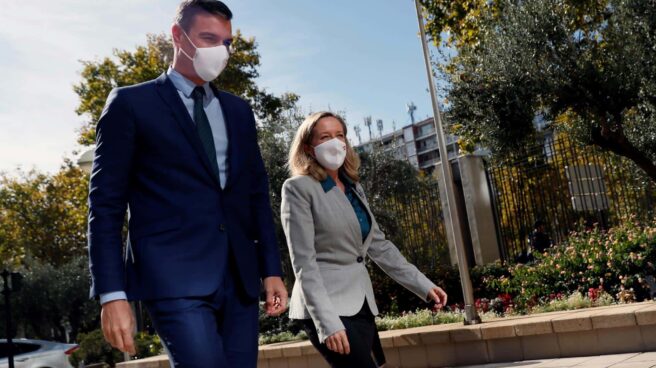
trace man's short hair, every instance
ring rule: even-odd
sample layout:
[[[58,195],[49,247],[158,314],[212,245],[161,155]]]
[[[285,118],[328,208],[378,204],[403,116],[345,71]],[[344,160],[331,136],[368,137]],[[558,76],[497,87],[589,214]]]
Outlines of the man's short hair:
[[[179,4],[174,21],[187,32],[188,32],[193,22],[194,17],[200,12],[207,12],[211,14],[217,15],[227,20],[232,20],[233,15],[230,9],[222,1],[216,0],[184,0]]]

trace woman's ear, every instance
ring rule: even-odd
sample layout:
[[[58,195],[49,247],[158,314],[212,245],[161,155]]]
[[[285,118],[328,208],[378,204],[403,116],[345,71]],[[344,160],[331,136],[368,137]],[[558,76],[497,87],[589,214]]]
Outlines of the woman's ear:
[[[314,158],[315,156],[314,149],[308,144],[303,144],[303,148],[305,153]]]

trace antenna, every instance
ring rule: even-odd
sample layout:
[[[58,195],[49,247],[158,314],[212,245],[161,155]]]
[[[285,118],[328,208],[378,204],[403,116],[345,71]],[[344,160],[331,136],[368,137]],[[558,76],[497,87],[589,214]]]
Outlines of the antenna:
[[[381,119],[377,119],[377,127],[379,132],[379,136],[382,137],[383,125],[383,120]]]
[[[364,118],[364,122],[365,126],[367,126],[369,132],[369,136],[370,142],[372,139],[372,135],[371,128],[372,120],[371,116],[367,116]]]
[[[359,125],[355,125],[357,126],[354,126],[354,130],[358,139],[358,145],[361,145],[361,129]]]
[[[406,105],[408,114],[410,115],[410,119],[412,124],[414,125],[415,123],[415,118],[414,114],[417,108],[415,104],[412,102],[411,102]]]

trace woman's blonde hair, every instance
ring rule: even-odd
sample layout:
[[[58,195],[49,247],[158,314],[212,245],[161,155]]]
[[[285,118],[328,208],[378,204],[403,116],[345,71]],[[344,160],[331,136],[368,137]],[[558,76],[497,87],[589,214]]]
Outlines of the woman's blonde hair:
[[[307,117],[299,127],[295,135],[290,151],[288,164],[292,175],[309,175],[319,181],[325,180],[327,176],[325,169],[310,155],[305,151],[305,145],[310,145],[312,140],[313,131],[319,120],[328,117],[332,117],[338,120],[341,124],[343,128],[345,137],[347,133],[347,127],[345,121],[339,115],[326,111],[322,111],[311,114]],[[342,166],[339,171],[355,182],[359,182],[359,174],[360,160],[357,154],[348,141],[348,139],[345,139],[347,150],[346,158]]]

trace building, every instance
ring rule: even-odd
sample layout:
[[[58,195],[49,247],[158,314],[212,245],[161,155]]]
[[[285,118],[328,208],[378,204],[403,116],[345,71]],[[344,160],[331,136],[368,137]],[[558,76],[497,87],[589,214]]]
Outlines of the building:
[[[355,147],[358,152],[370,152],[376,147],[381,148],[385,151],[392,152],[397,159],[409,161],[415,168],[431,173],[440,161],[440,155],[437,140],[437,136],[432,116],[419,122],[403,127],[403,128],[366,142]],[[452,135],[447,135],[447,149],[449,159],[457,157],[459,150],[457,142],[458,138]]]
[[[407,160],[408,156],[407,156],[404,138],[402,129],[393,132],[371,140],[367,142],[354,147],[359,152],[371,153],[375,147],[384,149],[383,151],[392,153],[397,160]]]

